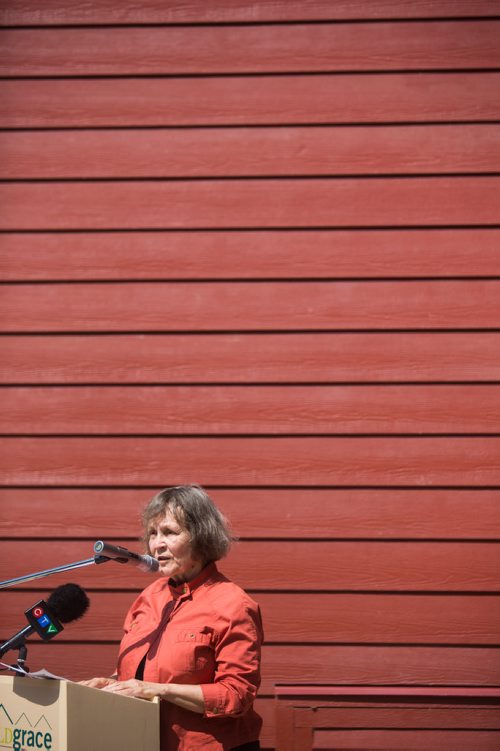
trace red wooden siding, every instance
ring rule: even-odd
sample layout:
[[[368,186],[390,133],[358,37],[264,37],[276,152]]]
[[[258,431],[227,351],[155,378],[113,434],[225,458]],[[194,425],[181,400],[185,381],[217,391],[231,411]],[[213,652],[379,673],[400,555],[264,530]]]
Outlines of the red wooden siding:
[[[449,382],[458,381],[477,383],[500,380],[500,332],[399,332],[266,333],[174,334],[169,335],[143,334],[48,336],[10,335],[2,342],[5,359],[1,374],[4,384],[115,384],[120,383],[147,384],[176,383],[180,384],[235,383],[360,383]]]
[[[434,595],[382,594],[324,594],[320,597],[313,593],[288,593],[273,594],[259,591],[258,596],[266,623],[267,642],[304,643],[308,634],[309,640],[318,643],[358,643],[362,649],[363,643],[396,644],[417,643],[431,645],[441,644],[464,645],[464,631],[470,634],[466,645],[472,643],[483,646],[495,645],[497,641],[497,626],[500,615],[499,597],[492,595],[482,595],[482,608],[475,606],[479,598],[462,594],[446,596],[446,612],[443,614],[443,604]],[[61,634],[60,641],[113,641],[121,632],[123,617],[131,600],[131,592],[121,592],[111,596],[105,592],[92,594],[93,613]],[[22,605],[33,594],[17,592],[5,596],[4,620],[9,625],[18,623]],[[367,634],[367,622],[371,623]],[[288,659],[293,652],[290,648]]]
[[[370,74],[304,74],[195,77],[124,78],[26,79],[0,81],[0,95],[7,106],[0,113],[0,126],[4,128],[119,127],[276,125],[386,123],[460,122],[465,120],[480,123],[500,118],[500,103],[496,94],[500,84],[500,71],[468,72],[381,73],[377,78]]]
[[[462,69],[494,68],[500,65],[499,20],[484,20],[420,22],[411,24],[396,21],[378,23],[376,35],[372,23],[337,25],[332,24],[219,26],[196,27],[116,28],[111,36],[106,28],[26,29],[7,29],[1,33],[3,53],[0,69],[1,76],[24,76],[101,75],[167,75],[274,72],[302,72],[449,69],[451,62]],[[136,50],[137,58],[130,55],[130,49]],[[311,36],[316,41],[311,48]]]
[[[356,686],[347,688],[333,685],[325,686],[310,685],[301,687],[279,686],[275,691],[277,715],[279,719],[276,748],[280,751],[307,751],[336,748],[379,749],[462,748],[472,748],[483,751],[498,748],[500,721],[498,706],[500,693],[498,689],[474,689],[402,687],[393,688]],[[463,728],[482,729],[481,732],[472,732]]]
[[[381,489],[297,488],[288,486],[284,488],[217,488],[217,497],[243,540],[279,539],[322,540],[362,539],[367,540],[500,540],[500,520],[496,513],[500,499],[500,489],[385,488]],[[18,506],[26,510],[22,529],[29,537],[46,538],[67,536],[77,539],[92,539],[95,535],[106,537],[112,535],[131,542],[137,539],[138,491],[133,489],[32,487],[19,489],[0,488],[3,527],[7,540],[14,539],[19,528]],[[46,511],[47,505],[52,510],[49,516]]]
[[[335,682],[341,685],[364,684],[395,685],[471,685],[488,687],[496,683],[500,666],[500,654],[496,647],[449,647],[421,645],[403,646],[343,645],[313,644],[290,645],[270,644],[264,646],[262,695],[271,697],[275,683],[327,683],[333,673],[331,665],[335,664]],[[98,642],[85,642],[77,649],[75,644],[61,640],[53,643],[49,653],[45,644],[33,642],[30,648],[31,662],[38,665],[49,660],[63,673],[85,675],[90,672],[113,671],[116,646]],[[270,706],[270,698],[261,701]]]
[[[419,486],[432,485],[458,487],[464,485],[476,487],[500,485],[499,437],[309,437],[143,437],[44,437],[5,437],[0,467],[4,484],[65,486],[110,484],[115,486],[161,484],[163,472],[173,481],[176,476],[183,482],[198,472],[208,485],[251,485],[352,486],[354,477],[359,486]]]
[[[7,26],[44,26],[48,25],[65,26],[75,24],[96,23],[120,25],[160,23],[164,24],[280,22],[326,20],[332,21],[355,20],[438,18],[446,17],[461,18],[494,16],[498,9],[497,0],[422,0],[380,0],[367,6],[365,0],[339,0],[333,4],[330,0],[288,0],[285,4],[268,0],[211,0],[208,5],[204,0],[194,0],[187,5],[184,0],[148,0],[139,3],[135,0],[124,0],[119,5],[112,0],[102,0],[97,8],[91,5],[77,6],[69,4],[64,0],[46,0],[42,8],[31,0],[2,0],[0,7],[0,21]]]
[[[0,303],[0,330],[13,332],[180,331],[219,331],[223,330],[254,331],[353,329],[375,330],[394,329],[428,329],[429,325],[441,329],[467,328],[495,329],[500,313],[500,280],[427,281],[353,282],[245,282],[193,283],[189,282],[112,284],[18,285],[4,289]]]
[[[500,231],[496,228],[426,229],[420,232],[406,229],[367,229],[216,231],[113,231],[85,233],[57,232],[0,232],[0,268],[5,281],[133,280],[266,279],[411,278],[418,277],[445,278],[498,276],[500,271],[499,247]]]
[[[496,385],[395,385],[256,386],[250,390],[247,386],[124,386],[10,387],[0,389],[0,408],[4,430],[14,435],[45,434],[44,422],[51,413],[51,434],[111,435],[163,434],[168,426],[169,435],[203,434],[207,435],[356,434],[376,433],[393,434],[418,432],[436,434],[463,433],[496,433],[500,416],[500,387]]]
[[[61,129],[33,131],[0,131],[1,164],[0,175],[3,179],[140,178],[218,177],[317,176],[379,175],[498,172],[500,168],[500,137],[497,126],[485,123],[470,125],[423,125],[338,126],[244,127],[236,129],[216,128],[124,129],[121,133],[84,129],[69,132]],[[330,232],[329,237],[341,235]]]
[[[454,60],[462,68],[498,67],[500,60],[498,40],[500,25],[498,20],[483,19],[427,23],[383,22],[378,24],[376,36],[371,23],[344,25],[309,24],[288,26],[232,26],[132,28],[117,28],[111,37],[107,29],[8,29],[3,32],[3,53],[0,69],[2,75],[15,76],[92,75],[122,75],[243,73],[298,70],[302,72],[356,70],[448,69]],[[131,47],[138,52],[137,59],[130,57]],[[310,45],[311,34],[315,40],[314,49]]]
[[[315,748],[321,751],[331,749],[359,751],[361,749],[384,748],[384,751],[392,751],[404,748],[408,751],[425,748],[449,748],[458,751],[468,751],[473,747],[480,751],[493,751],[497,748],[499,733],[495,730],[487,730],[469,731],[460,729],[444,730],[416,730],[412,729],[396,731],[391,730],[370,730],[341,730],[337,731],[325,730],[318,730],[315,736]],[[449,716],[453,709],[449,709],[443,713]],[[424,715],[423,711],[421,717],[414,720],[416,724]]]
[[[481,592],[486,590],[496,592],[500,590],[500,562],[494,541],[487,545],[478,541],[457,542],[399,541],[370,541],[360,545],[358,541],[318,540],[253,540],[241,541],[224,564],[225,571],[249,589],[266,591],[283,590],[302,592],[306,590],[322,591],[326,580],[332,589],[352,591],[369,590],[384,592],[388,590],[400,589],[406,592],[422,592],[437,587],[445,587],[452,592]],[[138,589],[144,582],[144,574],[116,565],[81,570],[78,575],[82,586],[92,588],[98,582],[102,588]],[[54,543],[40,540],[32,554],[31,563],[38,571],[50,568],[54,553]],[[70,561],[72,555],[81,560],[92,556],[91,542],[58,543],[58,553],[64,561]],[[6,560],[0,567],[1,580],[9,579],[9,560],[14,559],[18,541],[7,541],[3,543]],[[316,577],[312,582],[308,562],[312,557],[316,562]],[[283,559],[287,561],[288,581],[283,581]],[[68,574],[59,574],[59,579],[63,584]],[[33,583],[23,586],[33,588]]]
[[[0,181],[0,338],[2,343],[0,497],[3,536],[0,580],[91,556],[93,543],[99,537],[138,549],[139,509],[159,486],[187,481],[205,484],[231,520],[240,541],[221,568],[247,588],[262,605],[267,630],[259,708],[264,717],[263,748],[276,748],[274,688],[277,683],[485,688],[499,685],[500,389],[500,14],[497,0],[327,0],[218,0],[70,3],[65,0],[0,0]],[[111,562],[2,592],[2,634],[17,631],[23,611],[41,594],[72,578],[87,588],[92,602],[89,614],[50,645],[33,642],[28,663],[76,678],[113,670],[123,615],[132,598],[151,579]],[[391,725],[398,712],[365,706],[340,712],[315,733],[315,748],[409,748],[409,732]],[[426,730],[411,731],[412,748],[494,748],[499,735],[486,710],[462,713],[458,730],[449,706],[439,706]],[[430,715],[414,708],[416,728]]]

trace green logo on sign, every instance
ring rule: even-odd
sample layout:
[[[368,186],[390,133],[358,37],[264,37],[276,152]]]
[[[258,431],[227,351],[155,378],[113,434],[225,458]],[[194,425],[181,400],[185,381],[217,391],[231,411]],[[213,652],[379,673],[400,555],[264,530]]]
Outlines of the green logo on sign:
[[[38,749],[41,751],[52,751],[52,746],[53,740],[51,732],[40,729],[43,723],[50,728],[50,726],[45,716],[41,714],[34,726],[23,711],[19,718],[14,722],[4,705],[0,703],[0,748],[12,749],[12,751],[24,751],[25,748],[30,749]],[[19,727],[19,725],[25,725],[25,727]]]

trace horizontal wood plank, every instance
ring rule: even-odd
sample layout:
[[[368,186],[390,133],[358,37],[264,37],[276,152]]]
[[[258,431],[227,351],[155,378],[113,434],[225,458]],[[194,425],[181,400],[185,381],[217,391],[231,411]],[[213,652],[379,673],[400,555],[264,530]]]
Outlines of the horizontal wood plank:
[[[31,284],[5,286],[0,297],[0,332],[57,332],[208,331],[353,330],[498,328],[500,324],[500,280],[441,281],[299,282],[136,283],[91,285],[83,283],[73,283],[69,285]]]
[[[500,126],[488,124],[444,125],[328,127],[324,126],[265,128],[162,129],[6,131],[0,133],[1,164],[0,175],[1,179],[155,178],[264,176],[471,173],[500,172]]]
[[[424,595],[323,595],[319,597],[314,595],[260,594],[255,595],[262,608],[268,641],[325,641],[329,642],[346,641],[398,643],[404,642],[482,644],[498,643],[497,617],[500,613],[500,598],[486,595],[476,598],[468,596],[450,595],[443,598]],[[297,615],[291,619],[290,612],[295,606]]]
[[[431,748],[439,748],[445,751],[468,751],[472,748],[476,751],[494,751],[498,748],[500,741],[500,731],[494,730],[445,730],[413,729],[399,729],[376,730],[353,729],[345,730],[319,730],[314,733],[314,748],[318,751],[327,751],[333,748],[340,751],[348,750],[357,751],[370,751],[375,748],[382,748],[386,751],[399,751],[403,748],[407,751],[426,751]]]
[[[447,728],[457,730],[468,729],[468,737],[471,737],[470,731],[475,729],[500,730],[500,708],[493,703],[489,706],[477,706],[473,698],[470,706],[462,702],[457,705],[434,703],[430,698],[428,703],[424,701],[415,705],[394,706],[390,700],[386,702],[382,701],[368,707],[362,703],[357,706],[343,705],[321,708],[315,717],[313,723],[317,731],[315,735],[320,738],[329,736],[328,728],[364,728],[368,729],[383,728],[391,729],[402,728],[438,729],[443,730]]]
[[[362,702],[327,700],[315,716],[313,723],[316,730],[320,731],[332,728],[398,728],[455,729],[500,729],[500,717],[499,696],[491,695],[487,705],[481,706],[477,696],[461,697],[459,702],[453,703],[453,697],[436,697],[432,695],[425,699],[418,694],[419,701],[415,701],[415,697],[402,694],[400,702],[393,704],[394,697],[383,694],[384,688],[376,687],[380,692],[368,705]],[[411,689],[403,688],[399,691],[411,693]],[[360,690],[369,692],[369,688]],[[442,689],[443,693],[451,689]]]
[[[0,230],[151,229],[337,227],[380,227],[464,225],[492,225],[500,223],[500,207],[496,198],[500,190],[500,178],[496,176],[478,177],[441,177],[373,179],[337,178],[254,180],[228,180],[117,182],[54,182],[48,191],[46,183],[0,183],[0,200],[3,206],[0,222]]]
[[[212,231],[49,233],[0,233],[0,276],[4,281],[159,279],[219,279],[368,278],[500,276],[500,230],[495,228],[479,229],[462,229],[391,230],[257,230],[248,232]]]
[[[253,594],[262,609],[267,643],[294,643],[395,644],[473,645],[484,646],[498,644],[498,623],[500,616],[500,597],[492,595],[362,594],[300,594],[260,593]],[[124,617],[134,598],[131,592],[108,593],[92,592],[89,611],[82,620],[69,624],[59,636],[58,641],[115,641],[121,638]],[[20,628],[24,610],[47,593],[47,588],[36,592],[5,590],[2,595],[3,605],[3,629],[6,634],[14,633]]]
[[[335,684],[371,684],[388,685],[402,683],[408,685],[414,684],[488,686],[497,684],[500,659],[500,650],[495,648],[425,647],[364,647],[316,645],[263,645],[261,695],[272,695],[276,683],[328,683],[334,676]],[[115,668],[118,643],[83,645],[76,646],[57,640],[48,643],[32,640],[29,649],[31,670],[44,666],[52,672],[76,680],[82,680],[91,676],[112,674]]]
[[[263,660],[264,675],[262,691],[268,693],[275,684],[298,683],[326,684],[334,679],[335,684],[424,685],[497,685],[500,652],[497,648],[419,647],[374,647],[365,645],[362,649],[356,646],[294,645],[264,645]]]
[[[123,486],[132,485],[170,485],[198,481],[204,485],[285,485],[318,486],[326,485],[349,486],[426,486],[475,487],[500,485],[500,466],[498,462],[500,437],[371,438],[366,437],[224,438],[220,437],[134,438],[130,437],[110,438],[40,438],[4,438],[0,465],[0,485],[60,486],[75,485]]]
[[[402,382],[500,381],[500,334],[491,332],[461,333],[345,333],[339,334],[239,334],[199,335],[43,336],[9,336],[2,339],[3,365],[0,376],[3,384],[150,383],[277,383]]]
[[[255,386],[203,386],[139,387],[127,386],[105,387],[5,387],[0,390],[0,433],[16,435],[31,434],[152,435],[212,434],[216,435],[275,434],[445,434],[500,433],[500,385],[446,385],[427,386]]]
[[[464,539],[500,539],[500,490],[382,489],[267,489],[263,488],[239,489],[217,488],[209,491],[229,519],[235,533],[241,539],[256,538],[343,539]],[[24,489],[0,489],[0,499],[2,534],[4,538],[67,538],[120,537],[129,541],[127,545],[132,548],[139,536],[140,511],[155,493],[153,488],[133,489],[32,488]]]
[[[32,26],[86,24],[149,24],[153,23],[172,24],[207,23],[256,23],[265,21],[336,20],[352,20],[395,18],[426,18],[495,16],[498,12],[497,0],[476,0],[473,4],[468,0],[421,0],[417,3],[412,0],[385,0],[367,4],[364,0],[338,0],[334,3],[329,0],[289,0],[278,2],[266,0],[212,0],[209,7],[204,0],[192,0],[188,5],[182,0],[150,0],[146,2],[134,0],[124,0],[118,5],[112,0],[101,0],[97,8],[84,5],[70,5],[64,0],[46,0],[42,7],[31,0],[2,0],[0,7],[0,24],[9,26],[22,25]]]
[[[487,19],[470,21],[394,22],[383,23],[270,25],[189,27],[161,26],[155,27],[91,28],[9,29],[0,32],[1,61],[0,72],[1,77],[31,76],[156,75],[243,73],[391,70],[420,70],[494,68],[500,67],[500,20]]]
[[[129,78],[18,80],[0,82],[0,97],[4,103],[0,116],[0,128],[36,128],[124,126],[251,125],[382,123],[489,121],[500,119],[500,102],[496,93],[500,87],[500,72],[447,73],[321,74],[176,78]]]
[[[500,552],[498,543],[484,542],[391,542],[283,541],[249,541],[236,543],[228,558],[219,563],[219,569],[246,589],[308,591],[371,591],[500,592]],[[74,575],[85,588],[114,590],[139,589],[147,585],[149,577],[135,567],[110,561],[104,564],[87,566],[77,573],[67,572],[50,576],[50,585],[54,587],[64,583]],[[29,570],[42,571],[74,561],[82,561],[93,557],[93,542],[59,542],[31,540]],[[27,575],[26,564],[14,563],[19,545],[18,541],[2,541],[4,561],[0,562],[0,581]],[[108,542],[125,546],[142,552],[142,544],[107,538]],[[99,523],[96,518],[95,539],[100,537]],[[22,586],[32,589],[33,583],[28,582]],[[282,567],[286,560],[286,578]],[[335,537],[335,529],[330,529],[330,534]]]

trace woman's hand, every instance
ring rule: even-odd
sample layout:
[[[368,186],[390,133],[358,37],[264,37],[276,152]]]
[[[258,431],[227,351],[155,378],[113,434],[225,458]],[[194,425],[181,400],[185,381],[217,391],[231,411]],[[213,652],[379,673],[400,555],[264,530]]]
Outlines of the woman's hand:
[[[203,694],[201,686],[196,685],[171,684],[148,682],[135,679],[131,679],[123,681],[115,681],[103,687],[104,691],[147,700],[151,700],[157,697],[168,701],[193,712],[203,714],[205,710],[205,706]]]
[[[194,712],[203,714],[205,710],[205,704],[202,690],[199,685],[166,684],[143,681],[136,679],[131,679],[123,681],[119,681],[114,677],[109,678],[100,677],[78,682],[88,687],[101,689],[108,692],[146,700],[152,700],[156,697],[164,699],[179,706]]]
[[[110,692],[132,697],[150,700],[157,696],[161,695],[163,687],[162,684],[149,683],[135,679],[131,679],[124,681],[119,681],[114,677],[96,677],[88,680],[80,681],[79,685],[100,689]]]
[[[83,685],[92,688],[102,689],[117,681],[114,677],[96,677],[88,680],[78,681],[79,685]]]
[[[164,688],[163,684],[154,683],[143,681],[136,679],[130,679],[123,681],[113,681],[106,685],[102,686],[103,690],[111,693],[115,693],[136,698],[151,700],[157,696],[161,696],[163,692]]]

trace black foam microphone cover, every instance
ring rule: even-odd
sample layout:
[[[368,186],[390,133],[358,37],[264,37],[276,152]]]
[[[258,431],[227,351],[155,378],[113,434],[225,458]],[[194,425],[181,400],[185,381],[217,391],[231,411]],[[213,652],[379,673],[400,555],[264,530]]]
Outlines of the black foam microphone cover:
[[[81,618],[85,613],[89,606],[89,599],[86,593],[79,585],[71,583],[67,583],[56,588],[49,596],[47,602],[48,606],[62,623],[67,623]]]

